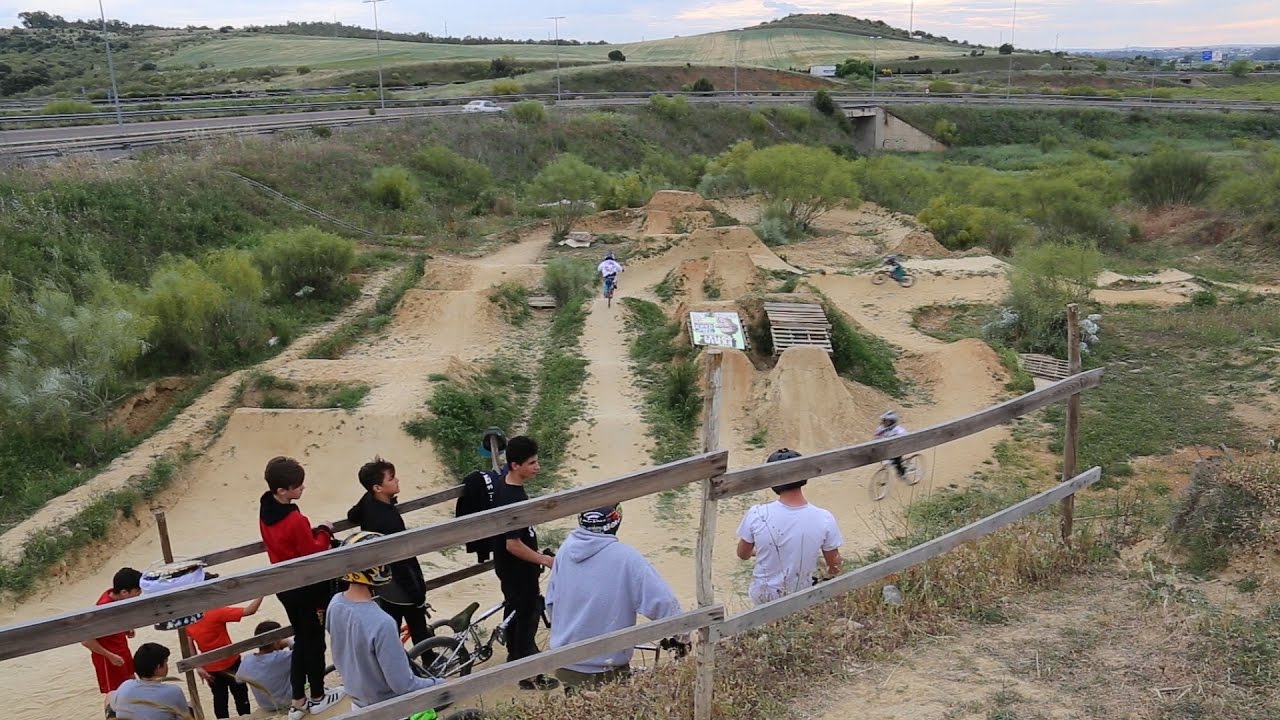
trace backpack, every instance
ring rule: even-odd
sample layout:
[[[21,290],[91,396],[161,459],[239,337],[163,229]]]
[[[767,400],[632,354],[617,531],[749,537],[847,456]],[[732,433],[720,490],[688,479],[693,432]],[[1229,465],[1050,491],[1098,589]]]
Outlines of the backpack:
[[[463,488],[462,493],[457,500],[455,508],[455,518],[488,510],[494,508],[498,486],[503,480],[505,473],[491,470],[478,470],[470,473],[464,477],[462,482]],[[466,542],[466,552],[476,554],[478,563],[489,561],[495,542],[501,538],[500,536]]]

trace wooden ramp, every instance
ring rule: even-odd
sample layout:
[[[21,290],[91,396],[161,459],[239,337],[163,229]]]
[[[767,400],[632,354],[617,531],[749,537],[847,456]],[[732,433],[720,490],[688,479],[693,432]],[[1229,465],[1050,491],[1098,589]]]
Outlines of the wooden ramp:
[[[763,306],[769,321],[774,355],[780,354],[789,347],[802,346],[818,346],[829,353],[833,352],[830,335],[831,326],[822,307],[815,304],[785,303],[767,303]]]
[[[1020,363],[1027,372],[1036,377],[1055,381],[1064,379],[1070,375],[1069,363],[1047,355],[1030,353],[1019,354]]]
[[[535,295],[527,297],[527,305],[532,308],[539,309],[554,309],[558,306],[556,300],[553,296],[547,295]]]

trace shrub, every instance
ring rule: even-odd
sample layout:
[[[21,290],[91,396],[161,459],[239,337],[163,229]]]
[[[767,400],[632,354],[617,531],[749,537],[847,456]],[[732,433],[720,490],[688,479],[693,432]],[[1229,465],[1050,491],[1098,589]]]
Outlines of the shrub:
[[[574,223],[592,207],[592,202],[609,186],[609,177],[602,171],[589,165],[574,155],[564,154],[543,168],[530,184],[530,194],[537,200],[551,204],[550,211],[552,217],[553,237],[561,239],[570,231]]]
[[[152,276],[149,289],[142,299],[143,312],[155,320],[150,338],[154,352],[180,367],[199,367],[209,359],[212,351],[210,339],[218,319],[224,316],[230,303],[230,293],[192,259],[166,261]]]
[[[543,284],[546,289],[556,300],[558,306],[565,307],[582,297],[589,296],[596,281],[595,268],[589,263],[578,258],[554,258],[545,265]]]
[[[767,132],[771,127],[769,122],[765,115],[758,111],[754,111],[749,117],[749,124],[752,131],[758,134]]]
[[[1214,197],[1214,205],[1223,209],[1244,214],[1259,222],[1264,232],[1269,232],[1280,226],[1280,151],[1257,152],[1229,175]]]
[[[670,121],[679,121],[689,116],[691,109],[684,96],[671,97],[656,94],[649,97],[650,108],[663,119]]]
[[[1246,59],[1239,59],[1234,61],[1228,66],[1228,70],[1232,76],[1239,78],[1243,78],[1249,74],[1253,69],[1254,65],[1253,61]]]
[[[1092,246],[1045,243],[1038,245],[1022,245],[1015,252],[1010,270],[1010,290],[1000,314],[983,329],[989,338],[1022,351],[1044,353],[1061,357],[1066,357],[1066,306],[1071,303],[1086,304],[1102,264],[1101,254]]]
[[[1090,140],[1084,144],[1084,150],[1087,154],[1100,159],[1108,160],[1116,158],[1116,152],[1113,146],[1108,142],[1101,140]]]
[[[878,337],[861,333],[839,308],[823,296],[823,303],[827,317],[831,323],[832,363],[839,374],[856,382],[871,386],[893,395],[901,394],[903,388],[894,368],[894,354],[892,348]]]
[[[784,245],[790,242],[787,223],[784,218],[774,217],[763,217],[759,223],[752,228],[763,243],[768,246]]]
[[[819,112],[827,116],[836,116],[838,108],[828,92],[820,89],[815,94],[812,100],[813,107]]]
[[[836,73],[838,77],[845,78],[853,76],[862,77],[869,80],[873,77],[874,67],[872,63],[861,59],[848,59],[837,67]]]
[[[749,188],[745,170],[747,161],[756,149],[752,141],[739,141],[706,164],[704,176],[698,185],[698,191],[705,197],[716,197],[746,192]]]
[[[1172,540],[1186,553],[1187,569],[1197,574],[1207,574],[1226,567],[1234,551],[1259,541],[1264,533],[1273,533],[1271,518],[1280,511],[1276,505],[1277,489],[1280,485],[1280,472],[1274,462],[1244,461],[1227,464],[1211,461],[1199,463],[1193,472],[1191,485],[1170,526]]]
[[[1178,204],[1193,204],[1205,199],[1213,187],[1215,179],[1208,155],[1187,150],[1166,148],[1146,157],[1135,159],[1132,165],[1129,181],[1130,191],[1135,199],[1148,207],[1160,207]]]
[[[608,60],[616,62],[624,62],[626,58],[622,51],[614,49],[610,51],[607,56]]]
[[[999,255],[1006,255],[1013,251],[1014,247],[1030,237],[1031,230],[1021,219],[1010,213],[992,208],[963,204],[950,196],[941,196],[934,199],[917,216],[943,246],[953,250],[961,250],[980,245]]]
[[[493,83],[492,90],[492,95],[503,96],[515,95],[522,92],[522,87],[517,81],[506,79],[498,80]]]
[[[953,145],[957,143],[959,139],[959,129],[955,122],[941,117],[933,126],[933,136],[940,142],[947,145]]]
[[[1054,151],[1060,146],[1061,142],[1057,135],[1047,134],[1042,136],[1039,142],[1039,149],[1044,154],[1048,154]]]
[[[711,81],[704,77],[701,77],[693,83],[690,88],[692,92],[715,92],[715,87]]]
[[[632,172],[614,176],[601,197],[600,204],[602,209],[607,210],[642,207],[647,203],[654,193],[654,186],[640,173]]]
[[[547,115],[545,107],[542,103],[534,100],[530,100],[517,103],[511,107],[510,112],[511,116],[515,118],[517,122],[528,125],[536,125],[545,123],[547,119]]]
[[[916,215],[927,206],[930,200],[941,192],[943,180],[937,171],[896,155],[883,154],[856,160],[853,164],[854,177],[863,198],[894,211]]]
[[[930,93],[935,94],[950,94],[958,92],[955,84],[949,81],[940,79],[931,81],[927,87]]]
[[[746,179],[751,187],[765,194],[770,200],[782,203],[786,208],[789,219],[799,228],[807,230],[813,221],[822,214],[838,205],[854,203],[858,200],[857,187],[852,177],[853,164],[837,156],[828,149],[789,144],[769,147],[750,154],[745,161],[744,170]]]
[[[59,99],[48,103],[42,108],[42,113],[47,115],[80,114],[92,113],[97,112],[97,108],[90,103],[81,100],[65,99]]]
[[[809,128],[812,123],[813,117],[808,108],[796,107],[780,107],[773,110],[773,114],[779,123],[788,127],[798,133],[803,132]]]
[[[296,68],[296,73],[299,75],[306,75],[311,73],[312,69],[308,66],[303,65]]]
[[[279,298],[300,297],[313,294],[317,297],[332,297],[346,282],[347,276],[355,263],[355,244],[351,241],[312,227],[272,232],[264,236],[254,253],[254,261],[260,269],[273,295]]]
[[[309,129],[313,136],[324,139],[331,137],[333,133],[331,128],[326,126],[314,126]]]
[[[369,185],[369,192],[372,198],[381,205],[393,209],[403,209],[411,205],[418,196],[418,187],[407,169],[399,165],[374,169]]]
[[[412,166],[426,177],[433,198],[445,198],[450,205],[459,205],[479,202],[484,194],[492,190],[494,182],[491,172],[485,165],[460,155],[448,148],[440,145],[434,145],[417,152],[412,161]]]

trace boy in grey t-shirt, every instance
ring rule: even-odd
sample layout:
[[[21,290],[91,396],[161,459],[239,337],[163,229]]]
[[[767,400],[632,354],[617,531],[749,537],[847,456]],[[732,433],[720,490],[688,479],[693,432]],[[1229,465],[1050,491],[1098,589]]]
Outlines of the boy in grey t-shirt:
[[[125,681],[118,689],[107,697],[107,716],[128,720],[184,720],[192,715],[192,710],[181,687],[163,682],[169,671],[168,662],[170,651],[163,646],[155,643],[145,643],[134,653],[134,665],[137,678]]]
[[[290,705],[292,691],[290,675],[292,652],[292,640],[280,640],[261,647],[256,653],[244,655],[236,674],[236,681],[248,684],[260,708],[273,712],[287,709]],[[259,635],[281,628],[280,624],[273,621],[264,621],[255,627],[255,635]]]

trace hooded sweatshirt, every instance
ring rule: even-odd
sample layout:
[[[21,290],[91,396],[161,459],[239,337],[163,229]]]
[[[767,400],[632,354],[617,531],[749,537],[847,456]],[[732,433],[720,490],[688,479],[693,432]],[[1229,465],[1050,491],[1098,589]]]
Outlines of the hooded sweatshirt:
[[[682,613],[679,601],[670,587],[651,564],[635,549],[619,541],[616,536],[590,532],[579,528],[572,531],[557,553],[546,594],[547,610],[551,618],[551,648],[557,648],[636,625],[637,613],[651,620],[659,620]],[[571,670],[584,673],[600,673],[629,665],[634,650],[627,649],[567,666]]]
[[[442,681],[434,678],[419,678],[413,673],[395,622],[385,611],[372,601],[352,601],[340,592],[331,599],[326,616],[334,665],[342,677],[345,690],[352,700],[353,707],[361,708],[434,686]]]
[[[331,549],[333,536],[327,529],[321,528],[313,530],[309,521],[294,503],[280,503],[268,490],[260,499],[260,531],[271,564],[278,563]]]
[[[393,579],[390,584],[376,588],[376,593],[380,599],[393,604],[420,607],[425,603],[425,581],[419,562],[415,557],[388,564]],[[365,531],[372,531],[387,535],[402,532],[406,529],[402,516],[395,508],[395,499],[390,503],[381,502],[370,492],[366,492],[359,502],[348,511],[347,519]]]

